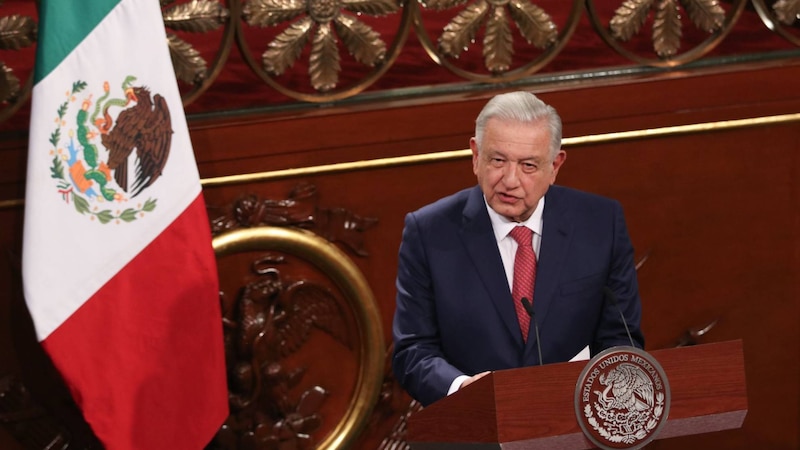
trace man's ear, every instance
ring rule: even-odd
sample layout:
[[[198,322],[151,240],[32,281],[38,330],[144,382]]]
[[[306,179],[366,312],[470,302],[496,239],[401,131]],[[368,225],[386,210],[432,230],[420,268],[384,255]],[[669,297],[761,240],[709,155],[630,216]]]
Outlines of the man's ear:
[[[551,184],[554,183],[558,174],[559,170],[565,161],[567,156],[566,151],[560,149],[557,154],[552,163],[553,165],[553,173],[551,181]]]
[[[478,165],[478,158],[479,154],[478,149],[478,145],[475,137],[472,137],[469,142],[472,153],[473,172],[477,175]]]

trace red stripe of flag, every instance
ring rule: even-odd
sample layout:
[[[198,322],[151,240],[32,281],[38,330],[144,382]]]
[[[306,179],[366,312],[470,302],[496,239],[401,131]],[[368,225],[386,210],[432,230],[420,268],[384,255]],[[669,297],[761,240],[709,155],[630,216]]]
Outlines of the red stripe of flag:
[[[203,198],[201,193],[180,216],[42,343],[65,379],[85,417],[101,441],[110,449],[200,449],[208,443],[228,415],[228,409],[222,328],[216,265]]]

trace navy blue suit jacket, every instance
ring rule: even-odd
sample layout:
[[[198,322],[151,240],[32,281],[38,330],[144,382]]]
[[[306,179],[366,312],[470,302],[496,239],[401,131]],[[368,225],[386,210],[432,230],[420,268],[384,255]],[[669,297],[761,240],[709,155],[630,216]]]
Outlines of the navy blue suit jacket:
[[[527,343],[523,343],[508,283],[481,190],[477,185],[407,214],[399,254],[396,308],[393,325],[393,370],[398,382],[424,406],[444,397],[456,376],[540,364],[534,327],[530,329]],[[640,327],[641,310],[633,251],[621,206],[618,201],[555,185],[546,192],[542,234],[534,292],[533,307],[538,325],[543,363],[566,362],[588,345],[593,355],[611,346],[631,344],[619,313],[624,314],[631,333],[638,346],[643,348],[644,342]],[[616,294],[617,305],[603,296],[606,285]]]

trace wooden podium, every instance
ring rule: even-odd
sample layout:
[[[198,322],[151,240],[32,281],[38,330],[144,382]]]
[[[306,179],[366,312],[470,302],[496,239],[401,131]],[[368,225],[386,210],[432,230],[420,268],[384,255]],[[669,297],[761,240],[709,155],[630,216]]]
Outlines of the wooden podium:
[[[407,440],[413,450],[481,449],[588,449],[596,446],[584,436],[575,414],[575,386],[587,361],[580,361],[493,372],[463,389],[427,407],[411,416],[408,423]],[[658,361],[667,377],[671,391],[671,404],[668,417],[655,439],[705,433],[741,427],[747,412],[747,401],[742,344],[741,340],[653,351],[649,354]]]

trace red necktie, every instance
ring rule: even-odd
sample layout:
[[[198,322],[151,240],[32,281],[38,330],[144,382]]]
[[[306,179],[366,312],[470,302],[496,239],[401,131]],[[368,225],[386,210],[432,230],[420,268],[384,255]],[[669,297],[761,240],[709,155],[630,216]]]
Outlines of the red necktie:
[[[515,256],[513,281],[512,288],[512,295],[520,327],[524,341],[526,341],[530,324],[530,316],[524,307],[521,301],[522,298],[527,298],[529,302],[533,303],[534,282],[536,274],[536,259],[532,244],[532,237],[533,231],[524,226],[517,226],[510,232],[510,236],[519,244]]]

